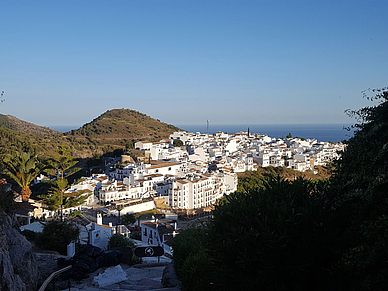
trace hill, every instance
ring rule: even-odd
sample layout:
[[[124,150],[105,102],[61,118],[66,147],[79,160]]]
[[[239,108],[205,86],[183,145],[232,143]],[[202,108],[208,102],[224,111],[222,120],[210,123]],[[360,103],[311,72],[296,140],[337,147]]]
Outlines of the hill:
[[[130,140],[147,140],[156,141],[167,137],[175,131],[180,129],[170,124],[167,124],[137,111],[128,109],[114,109],[107,111],[89,123],[83,125],[80,129],[71,131],[65,134],[69,136],[79,137],[82,136],[95,141],[109,140],[112,142],[125,139]]]
[[[0,127],[4,127],[9,129],[14,130],[21,132],[25,134],[38,135],[36,136],[55,135],[61,135],[63,134],[59,132],[51,129],[47,127],[44,127],[27,122],[19,119],[14,116],[10,115],[6,115],[0,114]]]
[[[114,109],[106,112],[80,128],[64,134],[46,127],[42,127],[28,122],[23,121],[13,116],[0,114],[0,155],[25,149],[29,149],[35,152],[41,157],[48,157],[57,149],[59,145],[68,145],[73,149],[73,153],[76,158],[89,158],[112,152],[116,149],[121,149],[130,148],[133,143],[139,140],[144,140],[157,141],[161,139],[166,138],[173,132],[180,129],[176,127],[159,121],[137,111],[126,109]]]

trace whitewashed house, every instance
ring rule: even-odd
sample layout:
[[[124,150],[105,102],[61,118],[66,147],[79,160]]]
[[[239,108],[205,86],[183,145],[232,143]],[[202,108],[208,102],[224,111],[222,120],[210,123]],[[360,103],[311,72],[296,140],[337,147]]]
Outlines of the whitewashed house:
[[[139,150],[150,150],[152,146],[152,142],[146,141],[140,141],[135,143],[135,148]]]

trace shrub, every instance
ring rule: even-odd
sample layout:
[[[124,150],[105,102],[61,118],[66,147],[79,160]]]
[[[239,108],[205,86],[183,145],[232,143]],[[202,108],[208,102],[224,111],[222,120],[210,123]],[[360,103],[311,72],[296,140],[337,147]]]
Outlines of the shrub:
[[[291,290],[317,287],[323,284],[322,279],[326,275],[323,269],[328,252],[326,240],[324,236],[323,202],[322,195],[325,185],[300,179],[292,182],[276,179],[266,184],[264,189],[252,190],[248,193],[234,193],[229,196],[217,206],[213,213],[214,218],[210,228],[210,245],[215,265],[219,267],[218,275],[217,288],[227,290],[235,290],[241,288],[245,290]]]
[[[120,234],[114,234],[110,239],[108,246],[108,248],[120,248],[122,247],[127,248],[131,248],[132,252],[131,253],[131,257],[130,261],[129,261],[124,262],[131,265],[141,263],[141,258],[137,257],[134,253],[134,250],[136,246],[133,241],[127,238]]]
[[[39,236],[37,240],[37,246],[44,249],[57,251],[64,255],[67,253],[67,246],[69,243],[77,240],[79,236],[79,229],[75,225],[64,222],[54,221],[47,222],[42,232]]]
[[[39,235],[40,234],[30,230],[25,229],[27,230],[24,230],[20,233],[25,236],[28,241],[33,242],[35,243]]]
[[[356,129],[354,136],[347,141],[347,146],[341,157],[335,164],[335,174],[332,182],[334,190],[331,194],[329,204],[332,215],[332,228],[338,231],[338,242],[335,246],[337,252],[340,256],[336,270],[344,279],[343,285],[352,290],[386,290],[388,285],[388,252],[386,248],[388,241],[387,231],[388,227],[388,205],[387,200],[388,174],[388,87],[380,89],[372,89],[371,93],[376,96],[367,96],[365,91],[365,97],[371,101],[378,100],[378,105],[365,107],[355,111],[348,110],[349,115],[357,119],[358,124],[354,125]]]
[[[142,241],[141,240],[141,232],[139,231],[132,231],[130,237],[133,239]]]
[[[180,147],[184,145],[184,144],[182,140],[177,140],[179,139],[173,141],[173,146],[176,147]]]
[[[109,248],[116,247],[131,247],[131,248],[135,247],[134,243],[133,242],[122,235],[120,234],[115,234],[110,238],[108,246]]]
[[[206,229],[188,229],[181,232],[174,240],[173,244],[174,256],[173,255],[174,266],[178,277],[182,283],[182,290],[208,290],[214,279],[214,272],[208,251],[209,247],[208,234]]]
[[[15,207],[15,203],[14,200],[15,196],[13,192],[11,191],[6,191],[4,185],[0,184],[0,208],[4,210],[6,213],[10,214],[14,211]]]
[[[136,222],[136,218],[135,218],[134,214],[128,213],[126,214],[121,216],[121,219],[122,223],[127,224],[132,224]]]

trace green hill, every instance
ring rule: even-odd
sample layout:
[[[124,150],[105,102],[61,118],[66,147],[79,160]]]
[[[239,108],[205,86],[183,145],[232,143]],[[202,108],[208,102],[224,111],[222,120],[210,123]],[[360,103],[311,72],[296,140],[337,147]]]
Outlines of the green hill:
[[[136,111],[127,109],[114,109],[104,113],[89,123],[83,125],[80,129],[71,131],[64,134],[46,127],[42,127],[28,122],[23,121],[13,116],[0,114],[0,156],[8,152],[20,151],[24,149],[29,149],[36,152],[40,157],[47,157],[57,149],[59,145],[69,145],[73,150],[74,156],[78,158],[88,158],[110,152],[116,149],[124,149],[138,140],[144,140],[157,141],[161,139],[166,138],[175,131],[180,130],[177,127],[167,124]]]
[[[170,134],[180,129],[172,125],[167,124],[137,111],[126,109],[114,109],[107,111],[89,123],[85,124],[79,129],[68,132],[67,135],[76,137],[83,136],[96,141],[111,140],[112,142],[125,139],[130,140],[147,140],[156,141],[164,138],[168,138]]]
[[[14,130],[21,132],[25,134],[38,135],[36,136],[55,135],[61,135],[63,134],[59,132],[51,129],[47,127],[44,127],[27,122],[19,119],[14,116],[10,115],[6,115],[0,114],[0,127],[4,127],[9,129]]]

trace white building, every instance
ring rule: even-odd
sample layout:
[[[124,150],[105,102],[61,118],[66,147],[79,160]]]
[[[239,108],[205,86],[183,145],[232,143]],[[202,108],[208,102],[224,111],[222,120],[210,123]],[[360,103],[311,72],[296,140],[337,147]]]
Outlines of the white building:
[[[141,150],[150,150],[152,145],[152,142],[146,141],[140,141],[135,143],[135,148]]]

